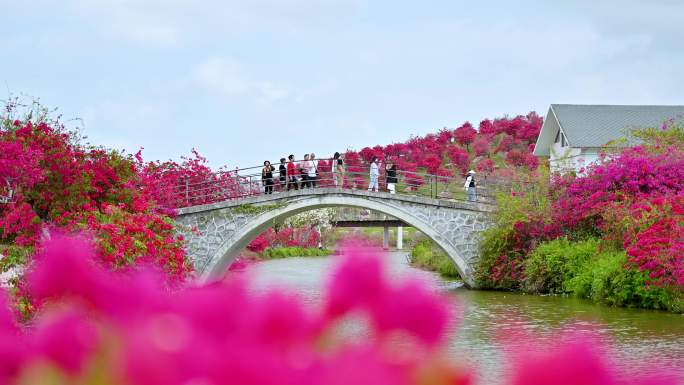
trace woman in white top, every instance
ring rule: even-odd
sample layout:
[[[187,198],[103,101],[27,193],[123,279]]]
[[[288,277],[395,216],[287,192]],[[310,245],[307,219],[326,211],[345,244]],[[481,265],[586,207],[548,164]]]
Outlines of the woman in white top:
[[[308,174],[309,186],[313,188],[315,188],[317,183],[318,169],[317,170],[318,163],[315,159],[315,154],[311,153],[309,157],[308,166]]]
[[[474,202],[476,201],[476,186],[474,176],[476,171],[470,170],[467,175],[468,175],[465,182],[464,186],[464,190],[466,190],[468,194],[468,200]]]
[[[370,168],[370,181],[369,185],[368,190],[370,193],[372,191],[379,192],[378,178],[379,176],[379,167],[377,163],[377,158],[374,156],[371,163]]]

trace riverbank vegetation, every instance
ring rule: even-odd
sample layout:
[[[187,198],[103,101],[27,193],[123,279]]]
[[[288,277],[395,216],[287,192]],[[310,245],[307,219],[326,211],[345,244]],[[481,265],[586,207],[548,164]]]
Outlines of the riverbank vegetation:
[[[498,210],[494,218],[495,226],[485,232],[481,246],[482,259],[477,273],[479,284],[486,288],[527,291],[533,293],[554,293],[574,295],[610,305],[663,309],[684,312],[684,130],[681,125],[670,122],[662,129],[652,129],[632,132],[633,138],[641,141],[641,145],[607,152],[597,165],[589,166],[582,176],[565,175],[549,177],[544,169],[531,173],[508,194],[499,194]]]
[[[332,250],[325,248],[321,248],[311,247],[307,248],[303,247],[280,247],[272,249],[267,249],[260,255],[265,259],[275,259],[289,257],[306,257],[329,256],[334,252]]]
[[[410,263],[415,267],[439,273],[442,277],[454,279],[460,279],[460,275],[457,270],[455,265],[451,258],[438,248],[433,242],[428,239],[423,239],[412,248],[410,255]]]
[[[319,209],[298,214],[287,219],[283,222],[275,225],[256,237],[247,247],[248,251],[255,253],[258,259],[268,259],[303,256],[324,256],[329,255],[333,252],[325,246],[334,246],[336,241],[332,226],[333,218],[335,214],[334,209]]]

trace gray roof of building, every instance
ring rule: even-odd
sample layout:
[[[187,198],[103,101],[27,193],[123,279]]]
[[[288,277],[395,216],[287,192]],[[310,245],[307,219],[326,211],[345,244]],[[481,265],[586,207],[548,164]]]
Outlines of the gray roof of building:
[[[552,104],[551,107],[571,147],[600,147],[611,141],[625,136],[629,129],[636,128],[661,127],[665,121],[669,119],[680,120],[684,119],[684,106],[632,105],[586,105]]]

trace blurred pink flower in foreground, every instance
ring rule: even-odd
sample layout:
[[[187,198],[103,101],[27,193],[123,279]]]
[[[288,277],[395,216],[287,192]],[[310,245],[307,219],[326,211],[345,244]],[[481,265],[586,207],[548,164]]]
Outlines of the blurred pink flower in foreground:
[[[349,246],[333,271],[320,309],[307,308],[297,295],[283,290],[257,293],[249,289],[247,280],[241,275],[214,284],[173,289],[166,287],[160,273],[146,270],[114,273],[98,266],[89,241],[55,235],[43,247],[29,275],[29,291],[42,305],[35,322],[23,329],[15,324],[4,297],[0,296],[0,384],[34,384],[43,383],[82,384],[89,383],[151,385],[290,384],[352,385],[415,384],[472,384],[476,377],[471,369],[448,358],[444,351],[450,317],[451,301],[422,282],[411,278],[401,281],[389,280],[382,259],[374,252]],[[610,366],[593,348],[595,342],[587,340],[579,344],[564,346],[539,359],[520,361],[510,384],[615,384]],[[350,315],[360,315],[368,324],[369,336],[356,338],[334,338],[340,322]],[[635,380],[634,384],[672,384],[650,378]],[[408,337],[410,348],[396,340],[397,336]]]

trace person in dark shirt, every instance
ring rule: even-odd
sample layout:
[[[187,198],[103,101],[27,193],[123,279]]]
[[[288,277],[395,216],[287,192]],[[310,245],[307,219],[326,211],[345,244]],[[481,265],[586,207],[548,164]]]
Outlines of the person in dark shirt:
[[[287,182],[287,176],[286,159],[281,157],[280,162],[279,169],[279,173],[280,191],[285,191]]]
[[[468,201],[474,202],[477,201],[476,192],[475,171],[471,170],[467,173],[467,177],[464,186],[464,190],[466,190],[468,195]]]
[[[298,164],[299,169],[301,182],[300,184],[300,188],[302,189],[310,187],[309,180],[309,154],[305,154],[304,156],[304,160],[299,162],[299,166]]]
[[[264,161],[264,166],[262,170],[262,182],[264,186],[264,194],[272,194],[273,190],[273,173],[274,169],[271,165],[269,161]]]
[[[343,161],[339,152],[335,152],[331,164],[331,169],[333,180],[334,186],[342,188],[344,183],[344,170]]]
[[[387,188],[390,194],[396,194],[396,184],[398,183],[397,174],[397,169],[396,164],[389,162],[385,165],[386,180]]]

